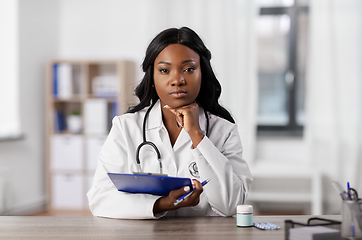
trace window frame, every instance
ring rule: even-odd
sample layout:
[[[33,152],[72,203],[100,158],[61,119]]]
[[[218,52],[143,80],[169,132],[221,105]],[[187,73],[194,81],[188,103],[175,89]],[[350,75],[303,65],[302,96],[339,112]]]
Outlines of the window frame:
[[[270,125],[257,125],[257,135],[260,136],[276,135],[281,136],[302,136],[304,127],[303,125],[298,125],[296,119],[297,113],[296,103],[297,105],[297,91],[300,80],[298,78],[297,63],[298,39],[299,26],[298,23],[298,18],[301,13],[309,13],[309,7],[304,5],[299,5],[295,2],[292,6],[268,7],[260,7],[260,11],[259,16],[274,15],[282,15],[287,14],[290,18],[290,30],[288,38],[288,72],[293,73],[294,77],[292,83],[290,83],[287,94],[288,98],[288,117],[289,121],[287,125],[282,126]]]
[[[0,76],[0,94],[1,92],[0,100],[3,104],[0,104],[0,142],[10,141],[22,139],[24,138],[22,131],[20,115],[19,84],[19,58],[18,54],[19,50],[19,35],[18,30],[19,5],[18,0],[4,0],[0,2],[0,34],[2,38],[0,50],[1,55],[0,64],[1,73]]]

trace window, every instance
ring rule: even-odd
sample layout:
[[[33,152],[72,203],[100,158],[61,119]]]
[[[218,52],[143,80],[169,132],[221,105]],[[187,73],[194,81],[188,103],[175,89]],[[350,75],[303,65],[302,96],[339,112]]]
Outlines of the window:
[[[257,22],[258,50],[258,67],[259,89],[258,124],[258,134],[263,135],[271,133],[279,135],[282,134],[301,135],[303,130],[304,120],[304,95],[306,56],[306,52],[308,33],[308,11],[307,0],[259,0],[260,12],[259,18]]]
[[[18,85],[18,28],[17,24],[18,12],[18,7],[17,0],[1,0],[0,3],[0,140],[7,139],[18,138],[20,135],[20,127]]]

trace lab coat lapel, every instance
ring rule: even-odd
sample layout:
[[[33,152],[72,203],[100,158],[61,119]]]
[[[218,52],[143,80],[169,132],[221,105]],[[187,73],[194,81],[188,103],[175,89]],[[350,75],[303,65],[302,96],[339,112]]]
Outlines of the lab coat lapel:
[[[159,136],[161,141],[173,159],[175,159],[174,149],[173,151],[172,146],[170,141],[169,136],[165,127],[161,128],[160,128],[159,132]]]
[[[162,120],[162,113],[160,101],[158,99],[158,101],[151,110],[148,118],[147,125],[147,130],[150,131],[156,131],[158,132],[157,136],[159,137],[158,142],[162,142],[164,146],[171,155],[173,159],[175,159],[174,152],[171,145],[169,138],[169,136],[165,127]],[[163,158],[162,155],[161,158]]]
[[[146,127],[147,131],[150,130],[163,127],[162,126],[162,115],[160,102],[159,99],[155,105],[154,105],[149,114],[148,118],[146,122]]]
[[[188,133],[183,129],[182,129],[178,137],[177,138],[175,143],[173,147],[173,151],[177,151],[180,148],[185,144],[187,143],[191,143],[191,139]]]

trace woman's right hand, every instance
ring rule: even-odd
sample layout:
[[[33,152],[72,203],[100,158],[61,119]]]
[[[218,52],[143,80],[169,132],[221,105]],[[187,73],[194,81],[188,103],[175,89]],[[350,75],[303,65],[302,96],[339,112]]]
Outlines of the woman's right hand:
[[[198,204],[200,200],[200,195],[203,191],[203,188],[200,182],[196,180],[193,180],[194,189],[192,194],[187,198],[175,206],[174,204],[177,200],[178,199],[185,194],[191,191],[190,187],[188,186],[178,189],[171,191],[168,196],[162,197],[157,200],[154,205],[153,209],[153,213],[155,214],[167,211],[174,210],[184,207],[189,207],[198,205]]]

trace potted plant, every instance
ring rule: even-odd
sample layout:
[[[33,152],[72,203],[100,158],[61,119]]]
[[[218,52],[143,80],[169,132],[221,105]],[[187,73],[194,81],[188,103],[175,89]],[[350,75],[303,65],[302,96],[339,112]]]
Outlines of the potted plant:
[[[72,133],[81,133],[82,129],[82,119],[81,117],[80,110],[73,110],[69,116],[68,115],[67,120],[68,130]]]

